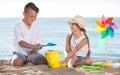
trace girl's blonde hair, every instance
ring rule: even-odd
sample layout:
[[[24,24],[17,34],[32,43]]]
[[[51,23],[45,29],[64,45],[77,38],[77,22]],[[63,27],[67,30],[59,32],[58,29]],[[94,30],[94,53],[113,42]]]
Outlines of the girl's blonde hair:
[[[85,29],[81,29],[81,32],[82,30],[87,39],[88,43],[88,51],[87,56],[90,56],[91,52],[90,50],[90,46],[89,39],[86,33],[86,30]]]

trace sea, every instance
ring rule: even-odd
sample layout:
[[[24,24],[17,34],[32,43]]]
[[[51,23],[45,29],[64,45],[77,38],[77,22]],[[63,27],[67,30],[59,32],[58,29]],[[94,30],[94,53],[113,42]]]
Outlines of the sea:
[[[41,44],[46,44],[50,42],[51,42],[57,45],[55,46],[50,46],[44,47],[39,51],[43,54],[45,54],[46,51],[51,50],[59,50],[60,52],[60,59],[64,59],[66,54],[65,55],[65,50],[66,36],[71,32],[66,20],[71,19],[71,17],[50,17],[40,18],[38,17],[35,22],[36,25],[40,28]],[[15,24],[21,21],[23,19],[21,18],[0,18],[0,60],[10,60],[12,57],[12,53],[14,42],[14,28]],[[96,44],[96,40],[101,39],[101,33],[95,32],[96,26],[97,28],[96,20],[101,20],[101,17],[85,17],[87,21],[86,28],[87,32],[86,32],[89,38],[91,51],[91,58],[94,60],[106,60],[106,52],[101,51],[97,46]],[[105,46],[107,51],[108,60],[120,60],[120,27],[120,17],[115,17],[113,21],[113,23],[114,23],[118,26],[118,30],[114,30],[114,37],[112,38],[109,36],[108,36],[104,39],[105,41]]]

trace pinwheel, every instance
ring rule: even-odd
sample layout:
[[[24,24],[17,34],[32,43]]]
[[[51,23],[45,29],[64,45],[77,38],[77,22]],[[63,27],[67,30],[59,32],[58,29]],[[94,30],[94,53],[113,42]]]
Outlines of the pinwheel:
[[[103,14],[102,19],[102,21],[98,20],[96,20],[96,23],[98,26],[95,31],[97,32],[101,32],[102,37],[100,38],[104,38],[108,36],[108,35],[112,37],[114,37],[114,30],[117,30],[118,28],[116,24],[111,21],[115,18],[111,17],[108,17],[110,18],[106,19]]]
[[[112,17],[110,17],[106,19],[103,14],[102,18],[102,22],[101,20],[96,20],[96,23],[98,27],[94,30],[97,32],[100,32],[102,36],[101,38],[103,38],[101,40],[97,40],[97,45],[99,49],[102,49],[100,50],[106,52],[106,63],[108,61],[108,57],[107,52],[105,40],[102,40],[109,35],[110,37],[114,37],[114,30],[117,30],[118,28],[116,24],[112,22],[114,18]]]

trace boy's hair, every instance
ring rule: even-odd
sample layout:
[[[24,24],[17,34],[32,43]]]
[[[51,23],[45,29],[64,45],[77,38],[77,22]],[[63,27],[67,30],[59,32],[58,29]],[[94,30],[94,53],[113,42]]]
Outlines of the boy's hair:
[[[34,10],[37,14],[39,11],[39,9],[34,3],[30,2],[27,4],[26,5],[24,8],[24,12],[28,12],[30,8],[31,9]]]

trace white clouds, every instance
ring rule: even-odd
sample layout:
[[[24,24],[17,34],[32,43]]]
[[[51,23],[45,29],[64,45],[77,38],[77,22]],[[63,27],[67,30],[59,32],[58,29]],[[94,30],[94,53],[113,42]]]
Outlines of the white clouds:
[[[31,1],[33,2],[39,7],[40,11],[39,15],[37,16],[42,17],[69,17],[77,15],[77,14],[80,15],[87,17],[95,17],[100,16],[104,14],[106,16],[119,16],[120,18],[120,8],[119,10],[120,5],[120,1],[118,0],[11,0],[8,2],[7,0],[5,1],[0,1],[0,9],[2,10],[0,16],[1,17],[22,17],[22,14],[24,6],[27,2]]]

